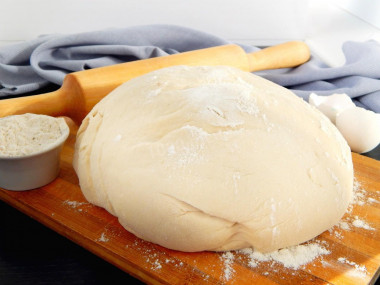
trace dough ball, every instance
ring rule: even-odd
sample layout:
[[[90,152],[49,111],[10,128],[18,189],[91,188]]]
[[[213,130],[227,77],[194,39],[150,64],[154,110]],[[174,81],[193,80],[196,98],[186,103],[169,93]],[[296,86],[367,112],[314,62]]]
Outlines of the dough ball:
[[[304,242],[316,236],[336,224],[345,212],[352,198],[353,170],[350,150],[346,142],[331,122],[318,111],[288,90],[255,75],[228,67],[194,67],[176,66],[155,71],[129,81],[116,89],[95,106],[85,119],[79,130],[75,149],[74,166],[79,177],[81,189],[89,202],[104,208],[117,217],[126,229],[141,238],[171,249],[190,252],[231,250],[252,247],[263,252],[270,251]]]

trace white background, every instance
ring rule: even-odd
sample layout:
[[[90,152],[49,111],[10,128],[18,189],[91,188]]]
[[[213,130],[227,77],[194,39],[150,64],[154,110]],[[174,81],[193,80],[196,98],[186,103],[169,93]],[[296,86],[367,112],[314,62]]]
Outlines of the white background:
[[[247,41],[253,40],[265,42],[278,41],[292,39],[301,39],[305,37],[307,1],[303,0],[235,0],[231,1],[217,0],[84,0],[1,0],[0,39],[16,41],[33,38],[41,34],[62,33],[71,33],[127,26],[151,24],[174,24],[190,27],[208,32],[227,39]]]
[[[339,65],[345,63],[341,50],[342,43],[348,40],[362,41],[370,39],[380,40],[380,0],[232,0],[84,0],[0,0],[1,15],[0,20],[0,45],[8,44],[34,38],[42,34],[73,33],[148,24],[176,24],[204,31],[235,42],[263,46],[296,39],[305,40],[309,45],[314,53],[330,65]]]

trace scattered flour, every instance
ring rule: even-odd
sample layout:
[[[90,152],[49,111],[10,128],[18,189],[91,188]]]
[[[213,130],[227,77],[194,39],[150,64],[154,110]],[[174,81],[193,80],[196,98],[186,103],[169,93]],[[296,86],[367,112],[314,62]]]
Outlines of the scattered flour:
[[[276,263],[281,264],[286,268],[296,270],[318,258],[323,267],[331,266],[329,262],[325,261],[322,256],[331,253],[324,246],[328,244],[326,241],[317,241],[306,244],[295,246],[268,253],[262,253],[249,248],[244,249],[234,252],[229,252],[220,253],[219,256],[222,263],[222,274],[220,277],[224,282],[231,281],[235,276],[236,272],[233,267],[235,261],[247,263],[249,267],[254,268],[260,266],[260,262],[265,262],[263,269],[262,275],[267,276],[273,273],[281,272],[281,269],[274,267]],[[135,243],[130,246],[141,251],[147,263],[150,264],[150,269],[157,271],[162,269],[163,264],[171,264],[178,269],[185,265],[177,259],[162,255],[159,251],[149,247],[149,243],[142,241],[136,239]],[[358,278],[364,278],[369,274],[365,265],[360,265],[343,257],[338,257],[337,262],[353,267],[346,273],[350,276]],[[202,277],[205,282],[211,277],[206,273],[202,273]],[[290,273],[294,276],[297,272]],[[209,265],[215,268],[215,264]],[[246,256],[248,260],[243,259]]]
[[[370,197],[366,200],[371,204],[374,203],[379,203],[379,201]]]
[[[359,181],[355,178],[354,180],[353,191],[353,200],[350,206],[349,210],[353,211],[352,210],[352,207],[353,205],[357,205],[362,206],[366,204],[379,203],[379,201],[371,197],[367,197],[367,192],[362,186]]]
[[[329,230],[330,233],[335,235],[337,238],[342,239],[341,232],[334,229],[337,227],[342,230],[348,231],[352,229],[352,227],[362,228],[366,230],[374,230],[374,228],[370,226],[367,222],[361,219],[357,216],[353,217],[349,215],[352,214],[353,209],[354,205],[362,206],[366,204],[377,203],[379,202],[375,199],[367,196],[367,192],[356,179],[354,179],[353,196],[353,200],[349,206],[345,217],[334,227]]]
[[[116,142],[120,141],[122,137],[122,136],[123,135],[119,134],[115,136],[113,141]]]
[[[97,241],[102,242],[108,242],[109,240],[109,238],[107,238],[104,232],[103,232],[100,237],[101,238],[97,239]]]
[[[153,269],[156,270],[158,270],[162,268],[162,266],[158,259],[156,259],[153,264],[154,265]]]
[[[187,132],[191,137],[190,143],[181,145],[178,150],[173,146],[168,147],[168,153],[176,160],[178,165],[184,167],[190,164],[195,163],[204,159],[202,153],[205,146],[205,139],[209,134],[202,129],[195,126],[186,125],[180,129]]]
[[[177,268],[180,268],[184,266],[184,263],[175,257],[171,258],[161,251],[151,247],[151,243],[145,241],[137,238],[132,245],[126,246],[126,249],[130,247],[138,250],[145,259],[145,262],[148,263],[147,269],[149,266],[151,270],[158,271],[168,264]],[[202,277],[205,279],[209,279],[210,276],[202,273]],[[199,274],[199,272],[196,273]]]
[[[75,209],[81,206],[85,205],[89,205],[90,204],[86,202],[82,202],[74,201],[66,200],[62,203],[69,206],[74,209]]]
[[[282,264],[285,268],[297,269],[301,266],[311,262],[312,261],[322,255],[326,255],[331,252],[317,243],[309,243],[309,244],[294,246],[287,248],[282,249],[272,252],[264,254],[253,250],[254,249],[249,248],[241,250],[238,252],[245,254],[249,259],[248,265],[251,267],[257,267],[259,262],[268,261],[274,261]]]
[[[339,239],[343,239],[343,238],[342,234],[338,231],[334,231],[334,235]]]
[[[228,251],[229,252],[224,252],[221,256],[224,266],[224,271],[223,269],[224,275],[225,276],[223,276],[226,281],[230,280],[232,278],[235,271],[232,267],[232,265],[234,261],[234,257],[233,253]]]
[[[158,253],[151,253],[151,250],[148,250],[148,252],[146,252],[146,262],[149,263],[150,263],[152,271],[153,270],[160,270],[162,267],[162,265],[160,261],[160,254]]]
[[[167,150],[167,152],[169,156],[172,155],[176,154],[176,150],[174,145],[170,145]]]
[[[358,218],[358,216],[355,216],[355,219],[353,220],[352,225],[356,227],[361,228],[368,230],[375,230],[374,228],[370,226],[364,221]]]
[[[353,267],[354,268],[354,272],[350,272],[351,277],[352,276],[359,277],[364,277],[368,273],[367,269],[365,265],[359,265],[356,263],[352,261],[350,261],[344,257],[339,257],[338,260],[338,262],[345,264],[347,264]]]
[[[349,231],[347,230],[350,230],[350,224],[349,226],[348,222],[344,221],[340,221],[339,226],[341,229]]]
[[[348,209],[348,213],[351,213],[354,205],[357,205],[362,206],[367,202],[366,199],[366,192],[362,187],[360,183],[357,179],[354,179],[353,190],[353,200],[350,205]]]

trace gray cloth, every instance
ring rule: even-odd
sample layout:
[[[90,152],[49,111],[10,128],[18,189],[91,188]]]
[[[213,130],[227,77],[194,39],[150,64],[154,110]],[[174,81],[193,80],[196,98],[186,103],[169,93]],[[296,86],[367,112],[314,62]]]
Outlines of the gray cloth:
[[[55,35],[43,36],[34,40],[0,48],[0,96],[16,96],[37,90],[51,83],[61,85],[66,74],[72,72],[140,59],[166,55],[231,43],[223,39],[203,32],[183,27],[167,25],[150,25],[100,31],[69,35]],[[274,82],[293,90],[298,96],[307,99],[311,92],[321,95],[329,95],[335,93],[346,93],[352,98],[356,104],[380,113],[380,44],[374,41],[363,42],[347,42],[343,47],[343,51],[346,57],[346,63],[340,67],[329,67],[313,56],[310,61],[296,68],[257,72],[258,74]],[[241,45],[248,52],[257,51],[257,47]]]

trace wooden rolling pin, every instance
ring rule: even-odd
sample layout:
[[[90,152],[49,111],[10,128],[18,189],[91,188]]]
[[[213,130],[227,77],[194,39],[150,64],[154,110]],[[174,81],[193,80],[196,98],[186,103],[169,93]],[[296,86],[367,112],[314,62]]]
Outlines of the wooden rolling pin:
[[[236,45],[227,45],[203,49],[166,56],[147,59],[87,70],[68,74],[65,78],[62,87],[56,91],[44,94],[4,100],[0,100],[0,117],[11,115],[27,113],[44,114],[52,116],[68,116],[79,124],[82,120],[93,107],[98,102],[116,87],[133,78],[160,68],[177,65],[228,65],[247,71],[254,71],[298,66],[310,58],[309,48],[303,42],[293,41],[264,49],[248,54],[240,47]]]

